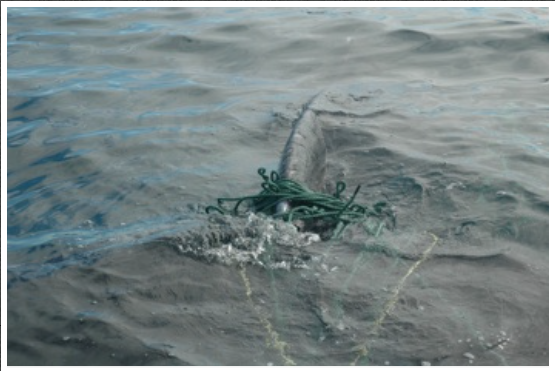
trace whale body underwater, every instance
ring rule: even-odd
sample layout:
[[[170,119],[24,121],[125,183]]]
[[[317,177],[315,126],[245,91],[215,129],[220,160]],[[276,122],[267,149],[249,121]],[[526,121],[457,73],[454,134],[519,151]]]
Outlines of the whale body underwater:
[[[293,122],[293,126],[291,132],[283,150],[280,160],[278,172],[281,178],[293,180],[304,185],[313,191],[322,191],[324,188],[324,181],[326,166],[326,146],[323,131],[317,114],[312,108],[312,104],[318,95],[316,95],[307,103],[303,107],[299,117]],[[291,207],[289,201],[284,201],[276,206],[276,213],[283,213],[289,211]]]

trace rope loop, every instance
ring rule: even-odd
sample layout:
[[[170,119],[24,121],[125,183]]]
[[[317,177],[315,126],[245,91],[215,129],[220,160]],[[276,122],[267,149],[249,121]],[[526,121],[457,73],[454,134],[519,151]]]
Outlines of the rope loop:
[[[336,190],[333,197],[340,198],[341,194],[346,188],[346,184],[342,181],[338,181],[337,183],[336,181]]]
[[[217,198],[217,206],[209,206],[205,208],[206,213],[215,212],[226,215],[239,215],[249,210],[265,213],[290,222],[298,220],[309,221],[322,220],[336,227],[334,236],[340,236],[347,225],[351,223],[364,222],[369,216],[382,216],[386,210],[387,203],[382,201],[375,204],[370,208],[354,203],[355,198],[362,187],[358,185],[350,198],[346,200],[341,197],[346,188],[345,182],[341,181],[336,182],[336,188],[333,195],[313,192],[294,180],[281,178],[277,172],[273,170],[268,177],[265,168],[259,168],[258,173],[263,179],[261,185],[262,191],[256,195],[233,198]],[[276,214],[276,206],[283,202],[288,202],[290,206],[288,211]],[[236,203],[231,209],[225,206],[229,203]],[[240,205],[248,205],[241,209]]]

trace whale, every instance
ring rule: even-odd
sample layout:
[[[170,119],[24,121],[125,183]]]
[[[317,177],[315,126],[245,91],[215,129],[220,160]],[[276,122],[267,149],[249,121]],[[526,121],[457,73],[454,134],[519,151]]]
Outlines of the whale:
[[[301,112],[298,118],[293,122],[292,129],[281,155],[278,172],[281,178],[293,180],[313,191],[318,192],[323,191],[325,187],[324,181],[326,168],[326,145],[321,122],[316,111],[313,108],[313,103],[319,95],[318,93],[307,103],[303,105]],[[280,214],[288,212],[291,207],[290,201],[285,200],[279,203],[276,207],[276,213]]]

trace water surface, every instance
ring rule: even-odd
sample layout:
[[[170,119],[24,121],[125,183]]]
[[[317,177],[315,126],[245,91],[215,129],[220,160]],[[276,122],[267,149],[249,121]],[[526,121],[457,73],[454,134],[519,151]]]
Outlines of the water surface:
[[[548,83],[548,9],[523,8],[10,8],[8,12],[8,169],[8,363],[15,364],[294,364],[461,364],[527,365],[548,363],[548,182],[549,166]],[[374,334],[377,320],[414,261],[363,250],[371,241],[354,231],[341,242],[319,242],[303,248],[314,257],[307,270],[275,271],[204,263],[175,253],[172,245],[155,242],[189,233],[206,224],[202,209],[220,197],[258,192],[257,168],[277,169],[280,153],[302,105],[320,91],[319,110],[328,146],[328,181],[345,180],[351,191],[361,183],[360,204],[385,199],[397,210],[397,226],[383,235],[380,243],[409,253],[423,253],[438,237],[437,254],[493,255],[490,259],[433,258],[421,264],[406,282],[393,310]],[[265,318],[287,348],[265,341],[271,337]],[[252,284],[252,296],[246,295],[245,284]]]

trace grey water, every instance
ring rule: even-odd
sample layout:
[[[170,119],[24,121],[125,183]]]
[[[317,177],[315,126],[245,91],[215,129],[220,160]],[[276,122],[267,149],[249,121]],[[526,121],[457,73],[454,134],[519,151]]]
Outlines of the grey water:
[[[475,339],[477,328],[489,327],[501,301],[507,310],[507,321],[495,325],[496,333],[513,333],[512,341],[482,344],[483,357],[457,342],[470,336],[454,324],[437,330],[442,336],[423,330],[431,350],[439,339],[449,338],[453,347],[433,355],[415,351],[415,343],[392,343],[399,329],[392,326],[375,356],[367,356],[366,364],[442,364],[548,364],[548,335],[543,328],[548,323],[549,133],[548,9],[540,8],[45,8],[8,8],[7,81],[7,215],[9,318],[26,318],[9,326],[8,362],[15,364],[50,364],[79,363],[80,351],[32,333],[42,326],[55,333],[55,326],[42,321],[28,306],[29,287],[88,279],[66,273],[116,261],[131,267],[135,262],[116,258],[140,250],[157,239],[184,233],[204,224],[202,209],[219,198],[257,193],[261,189],[257,168],[277,169],[283,147],[302,106],[319,93],[317,110],[328,148],[327,181],[345,180],[350,190],[361,184],[360,204],[385,199],[397,208],[397,227],[383,238],[401,247],[437,234],[446,252],[503,252],[505,261],[474,264],[471,269],[523,274],[521,281],[510,279],[479,292],[471,281],[453,284],[464,293],[467,288],[488,305],[484,292],[494,292],[491,312],[469,314]],[[357,355],[351,350],[368,330],[347,335],[342,324],[333,336],[324,331],[294,348],[289,356],[299,364],[348,364]],[[275,349],[261,347],[259,356],[248,358],[246,350],[228,339],[225,356],[172,345],[175,364],[263,364],[284,362]],[[339,251],[338,259],[351,276],[317,283],[337,296],[345,294],[358,263],[393,273],[399,266],[340,251],[338,245],[323,243],[318,251]],[[354,284],[352,295],[332,323],[351,323],[351,330],[373,322],[354,312],[363,289]],[[288,323],[276,311],[272,317],[285,342],[298,338],[292,327],[310,333],[302,324]],[[112,357],[109,346],[102,364],[138,364],[136,358]],[[127,335],[145,342],[144,327],[137,326]],[[440,316],[450,317],[446,308],[458,307],[452,297]],[[323,338],[337,341],[335,354]],[[36,298],[39,307],[50,299]],[[451,266],[439,277],[457,269]],[[515,319],[528,313],[520,324]]]

